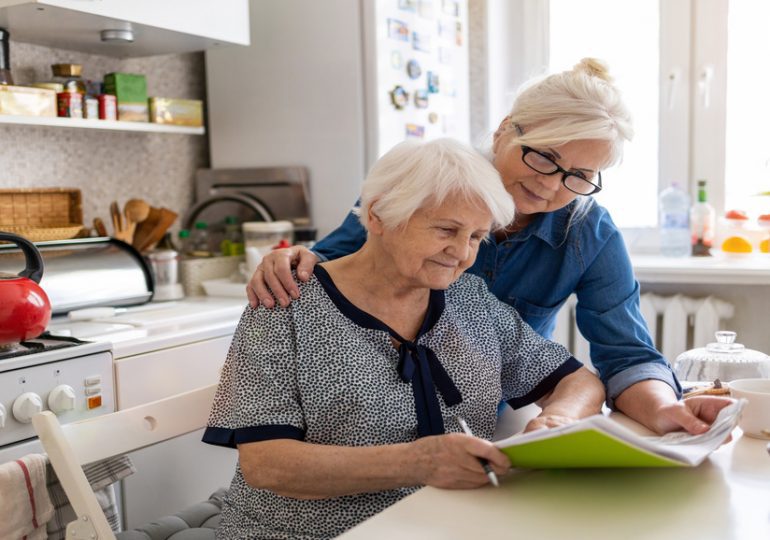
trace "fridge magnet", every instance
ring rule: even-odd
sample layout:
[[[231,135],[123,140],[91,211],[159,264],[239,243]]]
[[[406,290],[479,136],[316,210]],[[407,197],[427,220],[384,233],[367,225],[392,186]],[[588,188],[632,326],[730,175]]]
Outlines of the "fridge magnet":
[[[396,19],[387,18],[388,32],[388,37],[402,41],[409,41],[409,32],[408,25],[405,23]]]
[[[452,64],[453,58],[452,49],[445,47],[439,47],[438,52],[439,62],[443,64]]]
[[[401,86],[397,84],[390,92],[391,101],[394,107],[398,110],[404,109],[408,103],[409,95],[407,91]]]
[[[421,17],[426,18],[434,18],[434,0],[418,0],[418,13]]]
[[[400,51],[396,50],[392,50],[390,57],[391,67],[395,69],[401,69],[403,65],[403,57]]]
[[[457,46],[461,46],[463,45],[462,24],[459,20],[456,23],[456,34],[455,32],[456,44]]]
[[[450,15],[455,17],[459,16],[459,5],[458,0],[442,0],[442,10],[445,14]]]
[[[431,71],[427,71],[427,84],[429,93],[438,93],[440,88],[439,81],[439,77],[437,73]]]
[[[418,0],[398,0],[398,8],[405,11],[415,12],[417,6]]]
[[[405,125],[406,131],[406,138],[412,137],[417,138],[424,138],[425,129],[424,126],[410,123]]]
[[[442,130],[444,134],[453,134],[456,130],[456,121],[454,115],[444,115],[442,119]]]
[[[439,119],[439,115],[435,112],[430,112],[428,115],[428,119],[429,123],[433,124],[437,123]]]
[[[429,93],[424,89],[422,90],[416,90],[414,93],[414,103],[416,107],[420,109],[427,108],[429,103]]]
[[[440,38],[448,40],[456,40],[455,32],[456,28],[454,21],[446,19],[439,19],[437,22],[437,32]]]
[[[406,68],[407,72],[410,79],[417,79],[422,73],[422,68],[417,60],[412,59],[408,61]]]
[[[429,53],[431,49],[430,46],[430,34],[424,33],[412,32],[412,39],[413,49]]]

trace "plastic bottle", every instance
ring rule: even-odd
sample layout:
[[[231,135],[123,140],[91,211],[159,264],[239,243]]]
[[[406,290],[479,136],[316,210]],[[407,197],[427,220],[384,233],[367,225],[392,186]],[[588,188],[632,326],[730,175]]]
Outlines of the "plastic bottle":
[[[716,213],[714,208],[707,201],[706,180],[698,180],[698,200],[690,209],[691,251],[692,256],[707,256],[711,255],[710,250],[713,244],[715,228]]]
[[[236,216],[227,216],[225,219],[225,230],[224,237],[219,246],[223,256],[239,256],[244,254],[244,239],[241,227]]]
[[[208,257],[212,255],[209,245],[208,223],[200,221],[195,223],[194,228],[190,234],[190,250],[189,254],[196,257]]]
[[[178,234],[178,240],[177,244],[182,254],[187,255],[192,251],[190,237],[190,231],[187,229],[181,229]]]
[[[672,182],[671,186],[663,190],[659,196],[659,219],[661,250],[662,255],[670,257],[681,257],[688,256],[691,252],[691,242],[689,222],[689,211],[690,207],[689,196],[679,188],[678,183]]]

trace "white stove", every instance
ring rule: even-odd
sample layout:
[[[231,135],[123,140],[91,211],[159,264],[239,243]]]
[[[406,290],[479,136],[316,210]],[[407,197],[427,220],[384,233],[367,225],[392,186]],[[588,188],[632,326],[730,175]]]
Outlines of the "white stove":
[[[51,410],[58,416],[61,424],[113,412],[115,407],[111,346],[107,343],[85,342],[45,335],[9,348],[0,349],[0,464],[30,453],[42,451],[31,423],[32,416],[43,410]]]

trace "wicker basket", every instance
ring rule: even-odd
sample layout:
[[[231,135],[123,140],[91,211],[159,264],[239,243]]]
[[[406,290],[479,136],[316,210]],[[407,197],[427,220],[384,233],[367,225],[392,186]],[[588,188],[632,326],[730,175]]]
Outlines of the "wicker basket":
[[[32,241],[38,241],[68,239],[78,236],[83,228],[82,202],[80,190],[67,188],[32,188],[28,189],[0,189],[0,230],[18,234]]]

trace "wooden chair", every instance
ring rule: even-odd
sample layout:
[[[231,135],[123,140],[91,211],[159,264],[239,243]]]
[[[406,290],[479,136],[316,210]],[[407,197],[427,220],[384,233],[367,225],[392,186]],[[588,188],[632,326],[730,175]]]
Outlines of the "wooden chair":
[[[81,421],[60,425],[56,416],[48,410],[33,416],[32,422],[46,453],[77,516],[77,520],[68,523],[66,539],[116,539],[82,469],[83,465],[141,449],[196,430],[205,426],[217,384],[195,390],[139,406]]]

